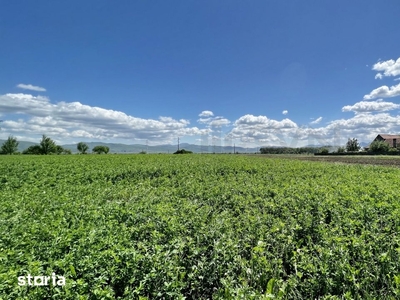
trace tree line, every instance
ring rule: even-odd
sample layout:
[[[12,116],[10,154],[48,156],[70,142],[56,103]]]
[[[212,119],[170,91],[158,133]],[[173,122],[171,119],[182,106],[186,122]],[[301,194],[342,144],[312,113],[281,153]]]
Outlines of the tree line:
[[[399,149],[395,147],[391,147],[387,142],[383,141],[373,141],[368,147],[363,149],[356,138],[349,138],[345,146],[343,147],[339,147],[336,152],[332,152],[334,153],[343,154],[347,153],[352,154],[356,153],[365,154],[383,154],[396,155],[400,154]],[[328,149],[324,149],[319,153],[325,154],[329,153]]]
[[[366,149],[362,150],[374,154],[399,154],[399,150],[395,147],[391,147],[387,142],[383,141],[373,141],[370,145],[366,151]],[[338,153],[351,152],[361,151],[361,147],[358,142],[356,138],[351,139],[349,138],[347,144],[346,142],[346,147],[342,147],[338,149]]]
[[[302,147],[298,148],[282,147],[263,147],[261,148],[260,149],[260,153],[263,154],[312,154],[317,153],[320,151],[321,147]]]
[[[392,147],[386,142],[382,141],[373,141],[367,149],[363,149],[356,138],[349,138],[345,146],[338,147],[336,151],[331,153],[346,154],[346,153],[353,154],[357,153],[364,154],[368,153],[373,154],[386,154],[393,155],[400,154],[400,149]],[[263,154],[316,154],[314,153],[323,154],[329,154],[329,147],[305,147],[301,148],[279,147],[264,147],[260,149],[260,153]]]
[[[22,151],[22,154],[45,155],[54,154],[58,155],[63,154],[72,154],[72,151],[70,149],[66,149],[59,145],[57,145],[55,141],[45,135],[43,135],[38,145],[33,145]],[[15,137],[9,136],[7,140],[3,143],[0,149],[0,154],[6,154],[10,155],[15,154],[19,154],[18,149],[19,143]],[[101,145],[93,147],[92,152],[98,154],[105,154],[109,153],[109,147]],[[87,154],[89,149],[88,145],[82,142],[77,144],[77,149],[80,154]]]

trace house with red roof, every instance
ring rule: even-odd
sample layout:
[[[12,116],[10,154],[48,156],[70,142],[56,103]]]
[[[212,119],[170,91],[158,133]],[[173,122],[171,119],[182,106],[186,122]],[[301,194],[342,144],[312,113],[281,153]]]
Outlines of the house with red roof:
[[[373,142],[378,141],[382,141],[388,143],[390,148],[396,148],[400,147],[400,135],[399,135],[380,134],[373,140]],[[367,149],[371,146],[367,147],[365,148]]]

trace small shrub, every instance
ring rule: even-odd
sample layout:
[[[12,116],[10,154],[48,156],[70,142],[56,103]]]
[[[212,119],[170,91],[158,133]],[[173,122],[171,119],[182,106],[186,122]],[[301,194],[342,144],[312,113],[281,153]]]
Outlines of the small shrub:
[[[388,143],[381,141],[373,141],[370,146],[369,151],[373,153],[379,153],[381,154],[386,153],[389,151],[389,147],[390,148]]]
[[[344,148],[346,147],[340,147],[337,149],[337,153],[344,153],[346,149]]]
[[[192,154],[193,152],[188,150],[182,149],[180,150],[179,150],[173,153],[176,154]]]
[[[324,154],[328,154],[329,152],[330,151],[326,148],[321,148],[323,149],[320,149],[319,153]]]

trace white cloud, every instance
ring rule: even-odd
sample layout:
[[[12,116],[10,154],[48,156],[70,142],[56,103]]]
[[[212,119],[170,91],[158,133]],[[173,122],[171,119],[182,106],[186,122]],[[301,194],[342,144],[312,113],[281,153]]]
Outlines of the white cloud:
[[[282,121],[278,121],[270,119],[269,119],[265,116],[256,116],[248,114],[246,115],[241,117],[237,120],[234,122],[235,126],[250,127],[258,126],[260,128],[265,128],[263,129],[272,128],[276,129],[279,128],[293,128],[297,127],[296,123],[288,119],[283,119]]]
[[[297,124],[287,118],[280,121],[274,120],[264,116],[256,116],[248,114],[241,117],[234,122],[234,126],[227,136],[230,139],[239,140],[254,146],[258,146],[262,144],[284,145],[286,142],[284,141],[285,137],[289,137],[291,133],[297,129]]]
[[[158,143],[167,143],[174,139],[177,135],[182,136],[191,136],[209,133],[210,129],[200,129],[196,127],[189,127],[190,122],[184,119],[176,120],[170,117],[159,117],[159,119],[144,119],[131,116],[119,111],[110,110],[98,107],[94,107],[82,104],[79,102],[60,102],[56,104],[51,103],[48,98],[40,96],[34,96],[26,94],[7,94],[5,95],[0,95],[0,112],[8,114],[22,114],[28,117],[26,121],[22,119],[15,121],[9,120],[2,123],[8,132],[14,135],[40,135],[44,133],[56,136],[60,140],[69,140],[73,138],[110,139],[140,140],[147,139],[151,142]]]
[[[400,80],[400,76],[399,78],[395,78],[394,81],[399,81]]]
[[[201,118],[197,120],[198,123],[203,124],[207,124],[211,122],[212,120],[212,118]]]
[[[331,122],[328,127],[336,126],[342,130],[350,132],[354,135],[354,134],[363,135],[360,137],[364,137],[366,135],[375,135],[378,133],[386,133],[396,131],[397,133],[400,129],[400,116],[393,116],[388,113],[381,113],[375,114],[366,113],[362,114],[356,114],[353,118],[336,120]]]
[[[215,127],[219,127],[229,125],[231,122],[227,119],[222,117],[218,117],[216,118],[215,118],[208,123],[210,125],[208,126]]]
[[[384,76],[380,73],[378,73],[375,75],[375,79],[382,79],[383,77]]]
[[[323,118],[321,117],[320,117],[315,120],[309,123],[312,124],[316,124],[320,123]]]
[[[400,75],[400,58],[398,58],[395,62],[393,59],[381,62],[374,64],[372,70],[383,72],[383,74],[385,77],[392,76],[396,76]]]
[[[199,115],[199,117],[210,117],[214,116],[213,112],[211,111],[209,111],[205,110],[207,111],[202,111]]]
[[[213,112],[209,111],[204,111],[198,115],[201,117],[201,118],[197,120],[198,123],[206,125],[209,127],[215,127],[219,128],[220,127],[229,125],[231,122],[227,119],[221,116],[214,116]]]
[[[389,87],[387,86],[382,86],[378,88],[373,90],[370,94],[365,95],[363,99],[366,100],[370,100],[378,98],[383,98],[394,97],[400,95],[400,84],[397,85]]]
[[[229,132],[228,137],[232,140],[246,142],[250,146],[274,146],[301,147],[307,145],[345,145],[347,139],[355,137],[361,142],[370,142],[380,133],[396,133],[400,132],[400,115],[395,116],[382,112],[376,114],[361,112],[362,104],[352,106],[352,111],[357,110],[361,111],[351,118],[335,120],[330,122],[325,126],[314,128],[306,126],[299,126],[290,120],[284,121],[288,124],[292,123],[292,126],[276,126],[279,121],[271,120],[264,116],[255,116],[247,115],[240,118],[235,122],[233,129]],[[375,101],[378,103],[383,103],[381,110],[386,105],[385,102]],[[319,121],[321,117],[314,121]],[[269,126],[274,123],[275,126]]]
[[[46,89],[42,87],[36,86],[29,84],[18,84],[17,87],[23,89],[35,91],[42,92],[46,91]]]
[[[348,112],[352,111],[356,113],[376,112],[381,111],[386,111],[393,110],[399,108],[400,108],[400,105],[392,102],[385,102],[380,99],[381,100],[373,101],[361,101],[351,106],[349,105],[343,107],[342,110],[344,112]]]
[[[283,110],[282,113],[283,115],[287,115],[288,113],[288,111],[287,110]]]

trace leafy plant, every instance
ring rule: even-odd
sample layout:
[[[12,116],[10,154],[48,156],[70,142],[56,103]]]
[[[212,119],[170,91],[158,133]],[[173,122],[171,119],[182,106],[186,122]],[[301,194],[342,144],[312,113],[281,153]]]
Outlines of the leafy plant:
[[[0,299],[7,299],[282,299],[397,299],[400,285],[399,217],[400,207],[397,188],[400,176],[400,169],[371,166],[344,165],[239,155],[191,155],[187,156],[153,155],[116,155],[3,156],[0,166],[0,232]],[[62,287],[38,287],[18,286],[17,276],[36,275],[50,275],[54,273],[66,277],[66,285]]]

